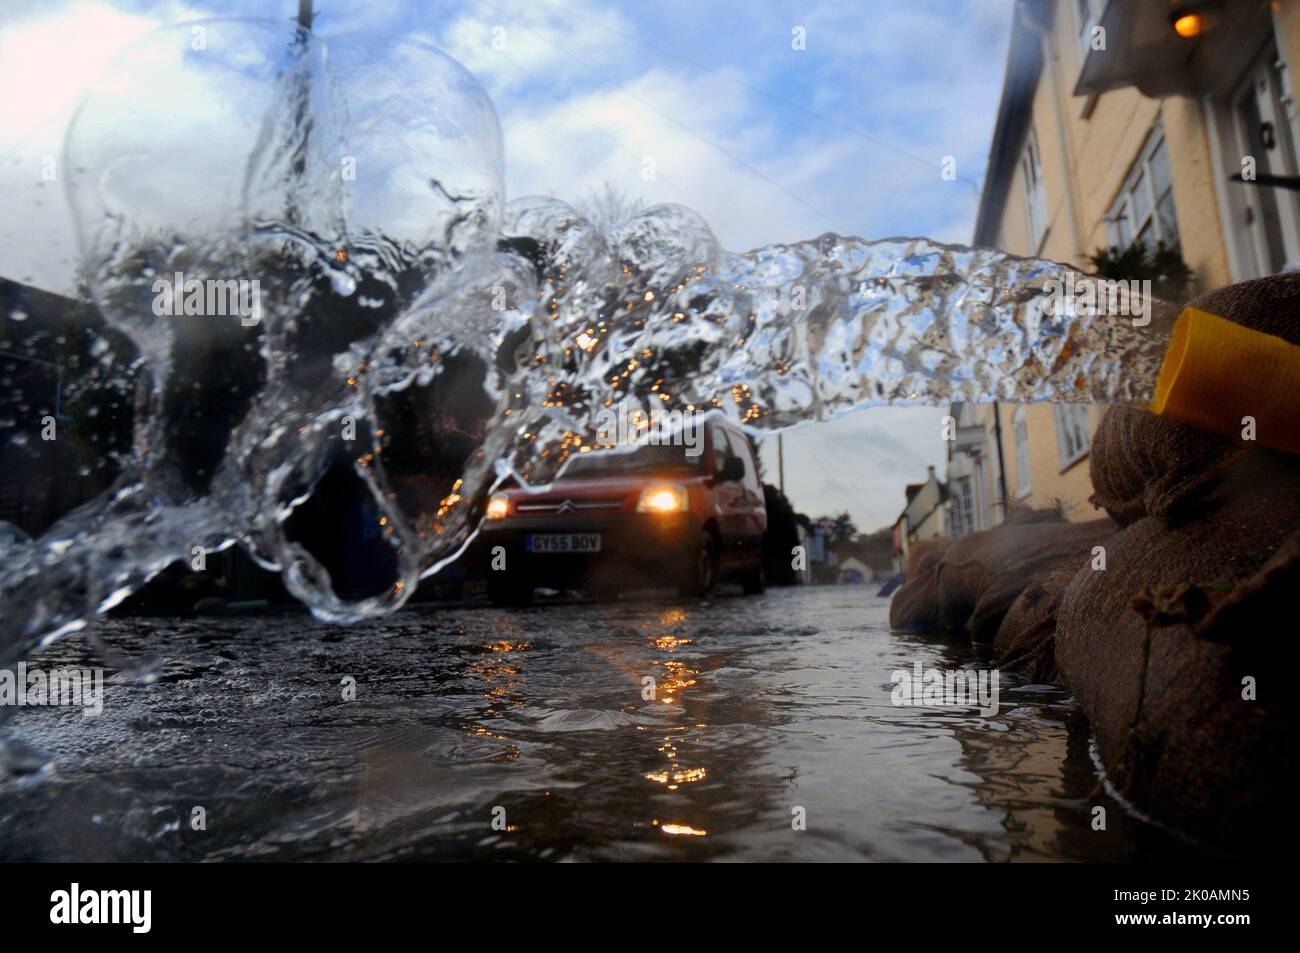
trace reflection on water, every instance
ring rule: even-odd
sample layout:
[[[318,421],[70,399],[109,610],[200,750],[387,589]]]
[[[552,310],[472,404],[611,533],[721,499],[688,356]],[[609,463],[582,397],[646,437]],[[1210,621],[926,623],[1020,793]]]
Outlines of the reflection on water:
[[[166,660],[152,687],[109,679],[103,716],[89,719],[70,709],[23,709],[13,721],[18,735],[56,758],[52,775],[0,784],[0,859],[435,859],[1124,860],[1186,852],[1105,796],[1088,755],[1088,731],[1075,702],[1059,690],[1004,677],[998,714],[893,706],[891,674],[896,668],[986,666],[967,645],[888,631],[887,604],[860,586],[776,591],[759,598],[721,597],[707,604],[660,600],[541,608],[512,613],[475,607],[415,609],[348,629],[326,627],[299,615],[249,619],[108,622],[113,643],[129,651],[152,645]],[[84,661],[84,644],[72,638],[32,660],[48,667]],[[1107,808],[1107,830],[1091,829],[1094,807]],[[344,701],[342,683],[356,679],[356,700]],[[195,807],[203,807],[207,830],[193,830]]]

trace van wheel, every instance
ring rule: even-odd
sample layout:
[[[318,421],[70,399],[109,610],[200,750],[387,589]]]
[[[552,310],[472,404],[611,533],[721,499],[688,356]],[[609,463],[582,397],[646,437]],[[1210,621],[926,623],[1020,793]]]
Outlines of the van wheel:
[[[679,588],[679,593],[685,597],[700,597],[708,594],[716,583],[718,572],[718,557],[712,537],[705,533],[701,537],[690,563],[685,580]]]
[[[506,572],[488,571],[487,589],[489,600],[494,607],[526,607],[531,604],[533,597],[533,587],[526,583],[522,584],[515,580],[511,580]]]
[[[740,577],[744,595],[756,595],[764,593],[766,589],[765,569],[761,565],[756,568],[744,571]]]

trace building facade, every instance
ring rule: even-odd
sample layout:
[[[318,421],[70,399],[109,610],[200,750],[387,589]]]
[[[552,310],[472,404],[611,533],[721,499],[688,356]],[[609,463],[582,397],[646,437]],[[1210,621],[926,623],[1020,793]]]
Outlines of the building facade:
[[[1300,64],[1300,0],[1230,0],[1193,4],[1170,0],[1017,0],[1003,88],[973,242],[1092,270],[1090,256],[1110,247],[1175,247],[1192,273],[1189,294],[1300,267],[1300,192],[1260,184],[1271,177],[1300,175],[1300,133],[1293,64]],[[1097,405],[1005,404],[953,406],[945,489],[945,532],[954,537],[996,525],[1013,505],[1062,505],[1067,519],[1095,518],[1087,460],[1092,435],[1105,409]]]
[[[929,466],[926,482],[906,486],[906,505],[894,525],[894,570],[900,572],[905,570],[909,552],[915,543],[948,535],[946,507],[947,499],[947,486],[938,478],[935,466]]]

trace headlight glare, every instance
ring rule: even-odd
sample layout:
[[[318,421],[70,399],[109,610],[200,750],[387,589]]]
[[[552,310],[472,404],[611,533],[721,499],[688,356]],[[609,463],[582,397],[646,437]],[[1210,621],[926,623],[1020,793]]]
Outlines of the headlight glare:
[[[489,520],[498,520],[506,518],[509,512],[509,498],[504,494],[495,494],[490,499],[486,509],[486,518]]]
[[[655,485],[646,488],[641,494],[637,506],[637,512],[664,513],[685,512],[689,507],[689,498],[685,487],[678,485]]]

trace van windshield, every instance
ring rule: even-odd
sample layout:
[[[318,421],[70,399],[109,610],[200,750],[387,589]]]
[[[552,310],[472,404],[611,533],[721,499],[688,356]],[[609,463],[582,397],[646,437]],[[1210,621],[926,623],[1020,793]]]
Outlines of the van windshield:
[[[620,448],[593,450],[582,454],[570,461],[563,478],[607,474],[623,474],[662,471],[694,471],[702,469],[704,458],[702,453],[689,455],[685,446],[658,445],[644,445],[629,451],[618,452]]]

